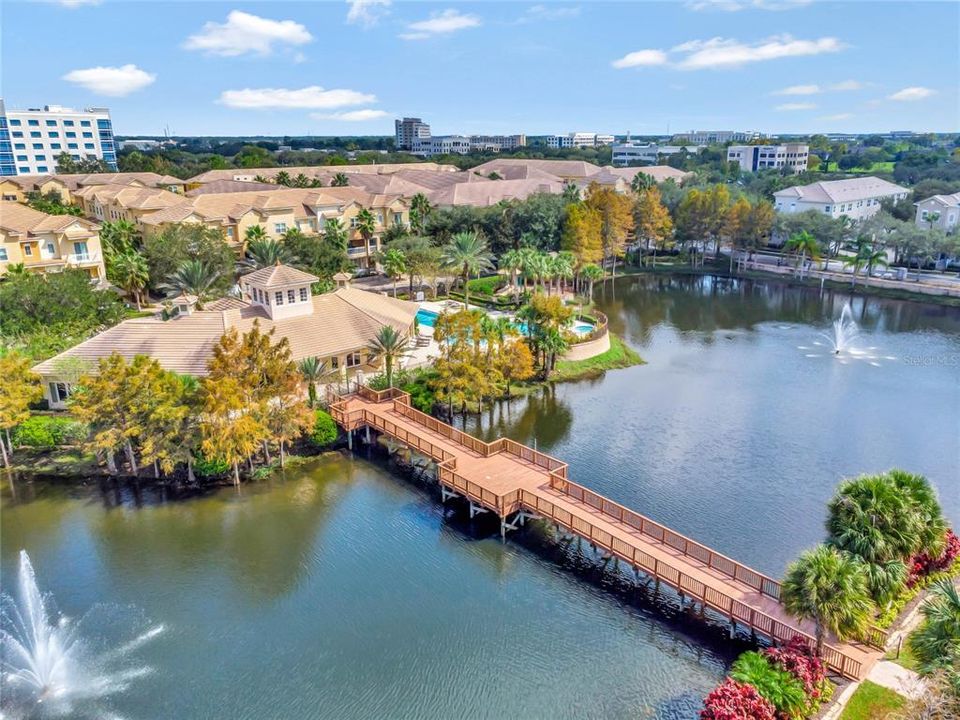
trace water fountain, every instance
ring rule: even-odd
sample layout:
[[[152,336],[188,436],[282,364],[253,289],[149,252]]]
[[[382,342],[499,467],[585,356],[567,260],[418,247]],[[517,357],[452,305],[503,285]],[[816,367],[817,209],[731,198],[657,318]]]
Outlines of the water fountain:
[[[880,366],[879,359],[896,360],[891,356],[885,356],[881,357],[875,354],[877,347],[860,348],[854,344],[859,337],[859,328],[853,317],[851,305],[847,301],[842,310],[840,316],[832,322],[833,333],[820,333],[830,351],[828,355],[838,359],[841,364],[846,364],[850,361],[865,361],[876,367]],[[812,344],[820,348],[826,346],[824,342],[816,340]],[[821,353],[807,353],[807,357],[823,357]],[[802,350],[809,350],[814,349],[806,346],[797,346]]]
[[[18,582],[19,602],[6,592],[0,595],[0,695],[0,718],[104,717],[107,713],[98,701],[126,690],[132,681],[151,672],[147,666],[130,667],[132,653],[164,631],[162,626],[144,627],[141,631],[122,608],[98,606],[74,622],[56,610],[51,596],[40,592],[32,565],[26,551],[21,550]],[[109,638],[107,633],[94,635],[86,630],[102,612],[106,621],[104,628],[120,634]]]
[[[859,329],[852,316],[852,310],[849,302],[843,306],[840,318],[833,322],[833,336],[823,334],[833,344],[833,354],[838,355],[852,348],[852,343],[857,337],[859,333]]]

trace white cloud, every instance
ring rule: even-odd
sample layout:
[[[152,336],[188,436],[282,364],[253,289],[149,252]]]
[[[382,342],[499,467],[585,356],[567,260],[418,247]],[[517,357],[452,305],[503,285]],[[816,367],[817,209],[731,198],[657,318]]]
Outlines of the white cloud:
[[[728,12],[737,12],[748,9],[754,9],[776,11],[794,9],[810,4],[813,0],[688,0],[685,4],[688,9],[695,11],[707,11],[712,10]]]
[[[617,69],[645,65],[666,65],[685,70],[722,69],[740,66],[747,63],[759,62],[791,57],[811,56],[839,51],[847,47],[834,37],[825,37],[814,40],[797,40],[786,34],[772,37],[750,44],[731,39],[717,37],[707,40],[692,40],[673,47],[669,50],[670,56],[659,50],[643,50],[630,53],[612,63]]]
[[[773,93],[775,95],[799,96],[819,94],[822,91],[819,85],[815,84],[810,84],[806,85],[797,85],[784,88]]]
[[[304,25],[291,20],[276,21],[240,11],[234,10],[229,13],[225,23],[207,22],[198,34],[192,35],[183,43],[186,49],[203,51],[209,54],[230,57],[251,53],[261,55],[268,55],[273,51],[274,45],[298,46],[311,42],[313,38]]]
[[[360,110],[332,113],[328,114],[316,113],[311,114],[312,118],[318,120],[324,120],[354,122],[360,122],[374,120],[391,116],[387,111],[375,109],[360,109]]]
[[[347,24],[356,24],[366,27],[371,27],[377,24],[381,18],[389,12],[388,8],[391,4],[391,0],[346,0],[349,8],[346,20]]]
[[[400,38],[408,40],[416,40],[425,39],[437,35],[444,35],[481,25],[481,19],[474,15],[465,15],[454,9],[448,9],[438,13],[433,13],[428,19],[407,24],[408,32],[401,34]]]
[[[100,66],[91,68],[74,70],[63,76],[64,80],[79,85],[96,94],[117,97],[124,96],[148,86],[155,81],[157,75],[146,72],[132,63],[118,67],[106,67]]]
[[[318,86],[312,86],[299,89],[265,88],[254,89],[228,90],[221,93],[219,102],[232,108],[245,109],[307,109],[326,110],[355,105],[361,105],[376,102],[375,95],[344,89],[336,89],[326,90]]]
[[[579,16],[581,11],[579,6],[537,4],[528,8],[524,14],[517,21],[518,24],[565,19]]]
[[[838,114],[823,116],[822,115],[820,119],[824,121],[840,121],[850,119],[855,116],[851,113],[840,113]]]
[[[629,53],[611,63],[614,68],[621,69],[635,67],[665,65],[668,61],[667,54],[661,50],[655,49],[647,49]]]
[[[796,111],[811,110],[817,107],[815,103],[787,103],[776,106],[775,110],[780,111]]]
[[[715,38],[705,41],[694,41],[678,46],[675,50],[689,54],[679,62],[678,67],[691,70],[740,66],[747,63],[766,61],[790,57],[811,56],[840,51],[845,47],[837,38],[825,37],[814,40],[799,40],[786,35],[772,37],[753,44],[742,43],[733,39]]]
[[[862,89],[865,85],[863,83],[853,80],[847,80],[830,85],[829,88],[832,91],[854,91]]]
[[[929,88],[917,86],[913,86],[902,89],[888,96],[888,100],[901,101],[914,101],[921,100],[934,95],[936,91]]]

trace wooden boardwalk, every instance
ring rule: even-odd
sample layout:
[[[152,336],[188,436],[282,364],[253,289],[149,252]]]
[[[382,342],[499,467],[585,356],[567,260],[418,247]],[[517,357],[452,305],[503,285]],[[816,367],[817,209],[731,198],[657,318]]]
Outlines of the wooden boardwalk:
[[[494,512],[501,520],[501,532],[515,528],[529,517],[543,518],[592,543],[595,547],[734,621],[776,642],[784,642],[799,634],[813,641],[813,624],[790,616],[780,602],[780,583],[571,481],[564,462],[506,438],[487,443],[410,407],[408,395],[396,389],[379,392],[360,386],[355,393],[337,397],[330,407],[334,418],[348,433],[367,426],[434,460],[444,500],[454,494],[469,499],[471,512]],[[871,644],[828,642],[824,649],[824,659],[835,672],[852,679],[862,679],[881,656],[886,635],[878,630],[871,635]]]

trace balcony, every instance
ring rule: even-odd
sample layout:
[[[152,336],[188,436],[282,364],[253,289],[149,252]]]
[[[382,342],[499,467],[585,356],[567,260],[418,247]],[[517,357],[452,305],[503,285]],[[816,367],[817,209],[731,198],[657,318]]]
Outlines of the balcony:
[[[98,264],[101,260],[99,253],[91,253],[82,253],[68,254],[65,261],[69,264],[77,265]]]
[[[348,246],[347,251],[348,257],[354,258],[357,257],[366,257],[368,253],[366,246]]]

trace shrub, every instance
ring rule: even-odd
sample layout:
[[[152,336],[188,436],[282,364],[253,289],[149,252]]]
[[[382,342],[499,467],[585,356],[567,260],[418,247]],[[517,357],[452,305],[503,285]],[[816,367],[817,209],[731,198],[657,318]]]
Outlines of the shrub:
[[[335,422],[330,414],[324,410],[320,409],[315,411],[315,418],[312,430],[310,434],[310,439],[313,444],[322,448],[332,445],[337,439],[339,435],[339,430]]]
[[[822,684],[826,678],[826,671],[823,661],[815,655],[814,649],[804,637],[796,635],[789,642],[782,646],[765,650],[764,655],[777,667],[792,674],[802,685],[807,695],[816,699],[822,690]]]
[[[498,275],[493,275],[469,280],[468,285],[471,295],[475,293],[491,296],[506,284],[506,279]]]
[[[29,418],[15,429],[11,438],[15,446],[25,446],[39,448],[51,448],[61,445],[75,445],[84,441],[87,436],[87,428],[84,424],[68,418],[42,415],[37,415]]]
[[[733,665],[730,676],[734,680],[754,687],[760,695],[772,704],[781,716],[788,718],[804,717],[807,707],[807,697],[801,682],[790,673],[773,665],[767,657],[757,652],[751,651],[742,654]]]
[[[700,714],[700,720],[775,720],[775,707],[767,700],[752,686],[727,678],[724,682],[708,694],[704,701],[704,708]]]
[[[913,556],[909,565],[910,572],[907,582],[908,586],[913,587],[920,579],[933,573],[949,569],[960,554],[960,538],[949,527],[945,534],[944,550],[937,556],[933,556],[926,551]]]
[[[202,477],[211,477],[223,475],[230,471],[230,465],[221,459],[201,457],[195,459],[193,467],[195,474]]]

